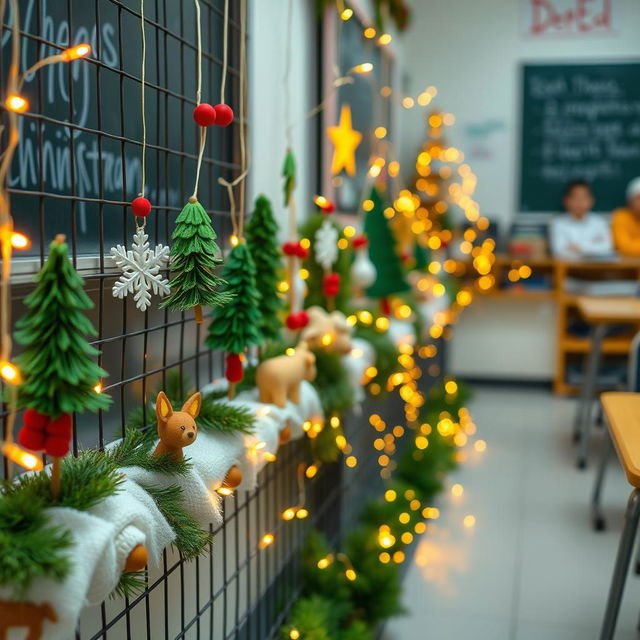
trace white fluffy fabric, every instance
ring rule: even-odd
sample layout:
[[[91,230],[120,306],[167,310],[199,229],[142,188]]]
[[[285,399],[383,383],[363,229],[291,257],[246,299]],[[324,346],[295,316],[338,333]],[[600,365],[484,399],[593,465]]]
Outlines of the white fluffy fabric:
[[[73,544],[66,552],[70,560],[70,570],[64,581],[59,583],[49,579],[39,579],[34,582],[25,601],[37,604],[49,603],[57,613],[58,622],[54,624],[45,620],[42,636],[44,640],[68,640],[73,637],[81,609],[88,604],[87,596],[95,571],[106,563],[111,565],[114,573],[119,573],[115,566],[115,549],[113,543],[116,537],[116,530],[113,524],[91,514],[68,508],[56,507],[46,510],[50,524],[70,530]],[[9,630],[8,640],[23,640],[25,636],[24,628]],[[10,599],[11,593],[5,588],[0,587],[0,599]]]

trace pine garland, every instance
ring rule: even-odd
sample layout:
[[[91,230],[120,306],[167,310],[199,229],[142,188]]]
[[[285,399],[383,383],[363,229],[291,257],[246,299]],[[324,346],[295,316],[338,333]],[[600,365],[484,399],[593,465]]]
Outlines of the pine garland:
[[[279,338],[279,334],[282,323],[279,316],[283,308],[283,301],[278,291],[278,285],[280,278],[280,273],[283,269],[281,252],[277,242],[279,228],[272,211],[271,202],[263,195],[259,195],[255,202],[254,210],[246,227],[246,241],[252,256],[256,269],[255,283],[260,295],[259,309],[261,317],[260,328],[265,339],[274,340]]]
[[[61,471],[61,485],[60,492],[53,506],[66,507],[82,511],[87,511],[106,498],[115,495],[119,490],[124,477],[114,466],[105,454],[100,451],[89,450],[80,453],[79,457],[67,456],[62,460]],[[51,494],[50,475],[43,470],[37,473],[20,475],[13,483],[4,486],[4,496],[19,496],[46,503],[51,503]]]
[[[340,354],[322,349],[313,350],[316,357],[316,363],[317,375],[312,384],[318,391],[325,415],[344,414],[353,406],[354,391],[349,380],[349,376],[343,365]]]
[[[51,243],[48,259],[36,277],[36,288],[23,300],[29,311],[16,323],[15,340],[26,348],[15,360],[25,380],[19,387],[19,406],[32,409],[53,419],[72,412],[95,411],[108,408],[111,399],[106,393],[96,393],[94,388],[100,379],[107,376],[107,372],[96,364],[93,359],[101,353],[88,343],[85,336],[96,336],[97,332],[83,311],[91,309],[94,305],[83,289],[84,281],[74,268],[69,258],[67,246],[62,237]]]
[[[0,494],[0,584],[12,589],[15,599],[24,599],[34,580],[45,578],[60,582],[66,577],[71,566],[67,552],[72,544],[71,533],[64,528],[50,525],[44,510],[49,500],[25,491],[16,491],[10,484],[5,483]]]
[[[125,598],[129,598],[142,592],[147,586],[147,575],[145,571],[139,571],[137,572],[123,572],[117,585],[110,595],[110,599]]]
[[[211,219],[202,205],[198,202],[189,201],[184,207],[176,220],[176,225],[172,235],[171,256],[171,264],[172,278],[169,284],[172,293],[161,302],[160,307],[178,311],[185,311],[198,306],[218,306],[226,304],[230,299],[228,295],[217,290],[225,282],[213,272],[223,263],[218,246],[215,241],[217,236],[211,224]]]
[[[370,343],[374,348],[376,358],[374,364],[377,371],[376,375],[370,380],[370,383],[377,384],[381,392],[377,397],[383,397],[387,390],[387,382],[390,376],[402,369],[399,363],[398,358],[400,354],[399,349],[386,333],[382,333],[369,324],[369,326],[359,324],[355,330],[353,336],[357,338],[363,339]],[[365,388],[369,391],[369,385]]]

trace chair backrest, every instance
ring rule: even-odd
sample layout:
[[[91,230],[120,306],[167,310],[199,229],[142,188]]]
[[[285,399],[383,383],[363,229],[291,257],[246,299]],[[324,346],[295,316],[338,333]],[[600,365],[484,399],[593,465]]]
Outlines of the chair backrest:
[[[628,362],[628,391],[633,392],[640,392],[640,331],[634,337],[631,343]]]

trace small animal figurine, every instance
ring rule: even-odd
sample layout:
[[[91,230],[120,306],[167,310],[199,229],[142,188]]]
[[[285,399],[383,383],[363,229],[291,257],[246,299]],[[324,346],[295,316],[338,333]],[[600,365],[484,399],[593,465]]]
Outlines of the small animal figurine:
[[[0,601],[0,640],[5,640],[8,638],[9,630],[13,628],[28,628],[28,634],[25,640],[38,640],[42,637],[43,629],[43,624],[45,620],[55,623],[58,621],[58,617],[52,606],[46,602],[39,605],[27,602],[20,602]]]
[[[352,350],[351,337],[352,327],[347,323],[345,315],[339,311],[329,313],[319,306],[313,306],[306,310],[310,320],[301,334],[301,340],[306,341],[310,348],[323,348],[343,354],[348,354]]]
[[[181,411],[174,411],[168,398],[163,392],[159,392],[156,401],[157,429],[160,440],[153,455],[171,454],[176,461],[181,461],[184,457],[182,449],[192,444],[196,440],[198,430],[195,420],[201,410],[201,394],[198,392],[192,395],[184,404]]]
[[[302,380],[313,381],[316,375],[315,355],[310,351],[306,342],[302,341],[295,349],[293,354],[271,358],[261,363],[256,369],[256,384],[259,390],[259,401],[265,403],[271,403],[284,408],[288,399],[297,404],[299,400],[299,388]]]

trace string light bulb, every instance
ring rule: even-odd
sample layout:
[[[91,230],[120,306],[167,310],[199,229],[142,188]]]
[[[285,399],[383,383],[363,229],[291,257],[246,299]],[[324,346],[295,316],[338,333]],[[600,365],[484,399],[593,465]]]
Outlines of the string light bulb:
[[[353,15],[353,10],[350,8],[344,8],[341,13],[340,16],[343,21],[348,21]]]
[[[0,363],[0,376],[6,383],[14,385],[18,385],[22,384],[23,380],[22,376],[19,370],[13,363],[6,361]]]
[[[289,633],[289,638],[290,636],[291,640],[298,640],[300,637],[300,633],[296,628],[292,628]]]
[[[269,546],[274,542],[275,538],[273,534],[269,533],[267,533],[262,537],[259,545],[260,549],[264,549]]]
[[[25,235],[17,232],[13,232],[10,237],[10,241],[11,245],[14,249],[22,250],[30,248],[31,242],[29,238]]]
[[[374,68],[373,64],[369,62],[365,62],[367,63],[362,63],[355,66],[349,71],[360,75],[364,75],[368,74],[372,72]]]
[[[28,471],[38,471],[43,469],[43,464],[41,459],[37,456],[29,452],[24,450],[16,444],[12,442],[4,442],[0,449],[5,457]]]
[[[91,46],[86,43],[81,43],[73,47],[69,48],[62,52],[61,56],[63,60],[67,62],[87,57],[91,52]]]
[[[381,34],[377,41],[379,45],[384,46],[388,45],[392,40],[392,38],[391,34],[386,33],[382,34]]]
[[[29,107],[29,101],[25,98],[17,94],[9,94],[5,101],[5,107],[9,110],[16,113],[23,113],[27,111]]]

